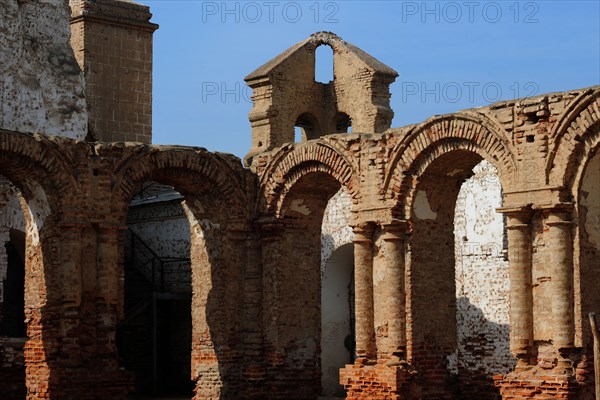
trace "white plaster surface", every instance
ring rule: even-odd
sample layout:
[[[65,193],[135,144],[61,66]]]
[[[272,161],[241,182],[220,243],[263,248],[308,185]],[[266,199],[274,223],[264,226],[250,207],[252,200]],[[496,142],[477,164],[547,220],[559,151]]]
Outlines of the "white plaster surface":
[[[193,217],[193,233],[203,239],[203,228],[208,222],[197,221],[187,207],[177,202],[159,203],[130,208],[128,216],[128,224],[130,229],[159,257],[163,260],[164,274],[166,289],[173,292],[191,292],[190,240],[190,222],[187,217]]]
[[[350,293],[353,289],[353,244],[346,244],[336,250],[328,260],[322,279],[322,307],[321,322],[322,326],[321,341],[321,359],[323,395],[343,395],[344,391],[339,382],[339,370],[352,361],[351,351],[346,346],[351,336],[351,320],[350,315],[351,309],[350,302],[352,298]]]
[[[63,0],[0,0],[0,128],[4,129],[30,133],[39,132],[51,135],[58,135],[81,139],[85,138],[87,131],[87,120],[86,101],[84,95],[84,78],[76,61],[69,42],[70,34],[70,10],[67,2]]]
[[[414,206],[414,213],[416,217],[422,220],[429,219],[436,219],[437,213],[432,210],[428,200],[426,192],[422,191],[418,191],[415,195]]]
[[[588,162],[581,186],[580,197],[581,206],[585,211],[586,216],[584,225],[588,240],[597,248],[600,249],[600,151]]]
[[[329,258],[335,250],[344,245],[353,242],[353,231],[349,224],[352,201],[346,189],[343,186],[329,201],[325,210],[322,225],[322,240],[321,263],[321,271],[323,272]]]
[[[321,273],[322,273],[321,292],[321,362],[323,395],[330,396],[340,395],[344,393],[343,388],[339,383],[339,369],[350,362],[351,353],[344,345],[345,338],[350,334],[350,295],[348,286],[351,282],[353,271],[353,232],[349,225],[351,205],[351,199],[346,189],[342,187],[329,201],[325,211],[322,226]]]
[[[505,230],[503,216],[494,210],[502,205],[502,190],[496,169],[487,161],[483,161],[473,169],[474,175],[463,184],[459,193],[455,209],[455,240],[457,315],[457,333],[458,345],[457,354],[451,369],[455,372],[464,369],[492,374],[508,373],[514,364],[509,347],[509,286],[508,263],[505,259]]]

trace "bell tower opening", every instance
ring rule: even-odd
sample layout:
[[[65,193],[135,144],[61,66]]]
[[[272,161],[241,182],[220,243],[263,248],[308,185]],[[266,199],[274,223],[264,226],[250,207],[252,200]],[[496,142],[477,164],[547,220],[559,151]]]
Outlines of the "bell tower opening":
[[[332,47],[328,45],[321,45],[316,48],[315,53],[315,82],[326,84],[332,82],[334,79],[334,55]]]

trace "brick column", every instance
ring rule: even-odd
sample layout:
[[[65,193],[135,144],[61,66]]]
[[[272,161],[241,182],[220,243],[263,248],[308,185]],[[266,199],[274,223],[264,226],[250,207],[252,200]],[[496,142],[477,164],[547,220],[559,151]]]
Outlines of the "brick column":
[[[533,339],[533,305],[532,282],[532,247],[531,224],[531,211],[526,209],[506,211],[509,261],[510,297],[510,347],[512,354],[517,358],[519,365],[528,365],[530,361]]]
[[[373,226],[369,223],[354,226],[354,252],[355,274],[355,310],[356,332],[356,354],[358,358],[374,359],[376,352],[374,322],[373,287]]]
[[[552,303],[553,323],[553,333],[554,344],[557,349],[568,349],[574,346],[575,331],[574,326],[573,274],[573,260],[571,207],[566,206],[550,209],[546,219],[548,230],[550,256],[550,268],[554,292]]]
[[[406,221],[395,221],[390,224],[382,225],[382,230],[380,250],[383,254],[385,275],[379,287],[382,296],[374,296],[384,303],[375,305],[376,310],[382,309],[382,318],[379,322],[387,325],[387,339],[382,344],[382,348],[378,348],[378,354],[388,357],[393,356],[401,358],[405,355],[406,345],[406,334],[405,327],[406,323],[405,302],[405,236],[407,229]]]
[[[263,294],[263,283],[260,238],[257,233],[250,233],[244,230],[233,231],[227,232],[233,235],[232,239],[237,242],[236,247],[243,248],[247,251],[247,260],[240,260],[240,265],[245,265],[243,281],[242,318],[241,322],[243,363],[242,368],[242,391],[245,399],[257,399],[265,397],[263,387],[266,376],[264,361],[263,320],[262,316]]]

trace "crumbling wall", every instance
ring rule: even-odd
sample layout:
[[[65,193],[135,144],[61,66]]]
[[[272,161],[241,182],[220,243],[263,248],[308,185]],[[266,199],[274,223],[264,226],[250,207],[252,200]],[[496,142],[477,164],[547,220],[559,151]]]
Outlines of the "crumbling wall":
[[[350,333],[354,326],[349,326],[354,322],[350,317],[351,310],[349,295],[353,288],[347,287],[353,283],[353,234],[352,229],[349,225],[351,206],[351,199],[346,188],[342,187],[329,201],[324,212],[321,235],[321,368],[323,395],[338,395],[344,392],[339,382],[339,369],[351,361],[350,353],[352,337]]]
[[[159,257],[164,261],[165,284],[168,291],[191,293],[190,243],[190,233],[189,224],[181,205],[178,201],[154,203],[130,208],[128,215],[128,227]]]
[[[69,22],[70,10],[65,0],[34,1],[0,0],[0,129],[29,133],[39,133],[64,136],[76,139],[84,139],[87,133],[87,116],[83,75],[76,61],[69,42],[70,34]],[[7,273],[8,261],[5,245],[10,239],[9,234],[11,229],[25,231],[23,215],[16,190],[6,178],[0,177],[0,323],[4,299],[4,282]],[[25,378],[23,350],[24,339],[0,338],[0,390],[3,399],[20,399],[24,398]]]
[[[322,227],[321,268],[322,274],[328,260],[333,252],[345,244],[352,243],[353,237],[352,229],[349,225],[350,220],[351,200],[346,188],[342,187],[329,201],[325,210],[323,220]]]
[[[457,309],[457,334],[458,346],[456,356],[449,367],[460,376],[465,374],[470,377],[469,386],[480,393],[487,380],[487,390],[493,390],[491,376],[498,374],[506,374],[514,368],[515,361],[510,352],[509,339],[509,286],[508,263],[505,250],[507,246],[503,216],[495,211],[502,205],[502,189],[496,168],[488,162],[484,160],[473,169],[474,175],[462,184],[457,200],[454,223]]]
[[[50,135],[59,135],[83,140],[87,132],[87,115],[83,75],[76,61],[69,43],[70,33],[69,24],[70,10],[68,5],[64,0],[34,1],[1,0],[0,5],[0,58],[2,62],[0,66],[0,128],[22,132],[40,132]]]

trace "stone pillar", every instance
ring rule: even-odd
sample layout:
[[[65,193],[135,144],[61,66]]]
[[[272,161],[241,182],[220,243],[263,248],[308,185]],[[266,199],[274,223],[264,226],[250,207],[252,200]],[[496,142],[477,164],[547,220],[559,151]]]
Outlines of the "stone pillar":
[[[354,227],[354,235],[355,289],[355,311],[356,333],[356,352],[357,358],[364,358],[371,359],[375,358],[376,353],[374,319],[373,288],[373,227],[371,223],[366,223]]]
[[[510,346],[512,354],[516,357],[520,365],[528,365],[530,361],[533,339],[533,305],[532,282],[532,247],[531,224],[531,211],[526,209],[506,211],[509,259],[510,301]]]
[[[97,277],[98,293],[98,297],[102,298],[106,304],[113,306],[117,309],[119,304],[119,281],[122,277],[118,267],[119,263],[119,247],[121,244],[119,239],[128,226],[101,224],[98,230],[98,273]]]
[[[548,228],[548,238],[550,253],[550,268],[554,294],[552,303],[553,325],[553,336],[554,344],[557,349],[571,349],[574,345],[575,334],[574,315],[573,282],[573,258],[572,235],[571,207],[566,206],[550,210],[545,221]]]
[[[382,300],[383,304],[375,304],[375,310],[382,310],[383,323],[387,325],[387,340],[382,343],[382,348],[378,348],[378,354],[387,357],[395,356],[400,359],[405,355],[406,345],[406,334],[405,327],[406,323],[405,300],[405,235],[407,228],[406,221],[395,221],[390,224],[382,225],[382,230],[380,250],[383,254],[385,276],[379,287],[382,295],[374,298]]]

